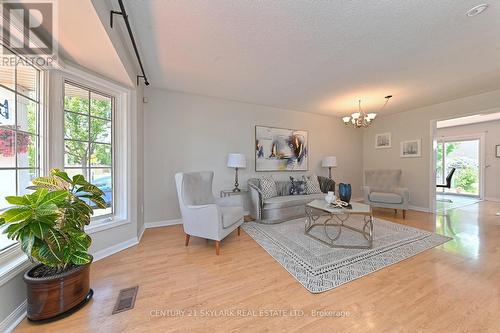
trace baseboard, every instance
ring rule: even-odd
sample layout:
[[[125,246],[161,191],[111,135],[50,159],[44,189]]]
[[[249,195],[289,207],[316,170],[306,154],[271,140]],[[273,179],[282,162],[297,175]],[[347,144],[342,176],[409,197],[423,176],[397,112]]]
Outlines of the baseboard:
[[[138,237],[138,241],[140,242],[144,233],[144,232],[146,228],[144,223],[140,231],[139,232]]]
[[[13,312],[0,323],[0,332],[10,333],[11,332],[17,327],[26,316],[27,304],[27,300],[24,300]]]
[[[500,202],[500,198],[490,197],[485,197],[484,200],[494,202]]]
[[[182,224],[182,219],[174,219],[170,220],[166,220],[162,221],[150,222],[145,223],[145,228],[147,229],[152,228],[169,226],[174,225]]]
[[[138,245],[139,241],[137,237],[135,237],[130,239],[114,245],[104,249],[96,252],[93,254],[94,260],[95,261],[101,260],[102,259],[133,246]]]
[[[412,210],[416,211],[429,213],[431,212],[429,208],[426,208],[417,206],[409,205],[409,209]]]

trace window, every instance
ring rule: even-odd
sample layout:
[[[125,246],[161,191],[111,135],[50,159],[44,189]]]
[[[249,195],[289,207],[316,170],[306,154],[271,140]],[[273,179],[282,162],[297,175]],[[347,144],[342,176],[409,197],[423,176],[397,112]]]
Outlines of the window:
[[[40,173],[40,95],[41,72],[0,44],[2,49],[0,69],[0,204],[0,212],[9,206],[4,196],[26,194],[33,178],[37,177]],[[16,243],[7,239],[0,231],[0,251]]]
[[[114,103],[112,97],[81,85],[66,81],[64,85],[64,166],[69,175],[82,174],[93,184],[97,186],[105,193],[106,209],[96,209],[94,216],[102,217],[113,214],[114,207],[113,202],[113,191],[114,187],[113,176],[113,123]]]

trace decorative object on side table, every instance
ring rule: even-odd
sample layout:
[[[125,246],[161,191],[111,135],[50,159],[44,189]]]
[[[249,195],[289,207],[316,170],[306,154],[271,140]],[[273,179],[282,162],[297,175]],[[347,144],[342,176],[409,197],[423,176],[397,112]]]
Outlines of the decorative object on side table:
[[[500,145],[496,145],[496,157],[499,158],[500,158]]]
[[[255,126],[255,171],[308,171],[308,132],[303,130],[288,129],[260,126]]]
[[[330,204],[336,201],[336,197],[334,192],[332,191],[328,191],[327,195],[325,197],[325,201]]]
[[[339,186],[339,197],[341,201],[348,203],[350,202],[351,198],[352,191],[351,186],[350,184],[340,183]]]
[[[245,155],[238,153],[230,153],[228,156],[227,162],[227,166],[231,168],[235,168],[235,187],[232,192],[240,192],[238,178],[238,172],[239,168],[246,168],[246,159]]]
[[[330,169],[329,170],[329,176],[330,180],[332,178],[332,174],[331,171],[332,167],[337,167],[337,160],[335,156],[327,156],[322,159],[322,167]]]
[[[0,216],[0,226],[6,223],[7,227],[4,231],[10,239],[18,241],[22,249],[31,261],[39,264],[24,273],[24,280],[27,286],[27,317],[33,321],[39,321],[60,319],[76,311],[91,299],[93,293],[89,282],[90,264],[94,258],[87,253],[91,243],[91,237],[85,233],[84,227],[89,224],[93,211],[89,203],[98,208],[106,208],[104,194],[98,187],[88,183],[82,175],[76,175],[70,178],[67,173],[54,168],[47,177],[38,177],[32,181],[33,185],[29,188],[35,192],[22,196],[7,196],[6,201],[15,206],[4,211]]]

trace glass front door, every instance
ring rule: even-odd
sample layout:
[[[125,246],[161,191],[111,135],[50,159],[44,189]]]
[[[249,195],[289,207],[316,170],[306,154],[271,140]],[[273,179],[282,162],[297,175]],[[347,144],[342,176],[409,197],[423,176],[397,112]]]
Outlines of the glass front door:
[[[450,188],[438,188],[438,193],[446,193],[473,196],[479,196],[480,192],[480,139],[474,139],[457,141],[444,139],[438,140],[436,174],[436,184],[446,184],[446,178],[454,167],[456,170],[451,180],[451,184]]]

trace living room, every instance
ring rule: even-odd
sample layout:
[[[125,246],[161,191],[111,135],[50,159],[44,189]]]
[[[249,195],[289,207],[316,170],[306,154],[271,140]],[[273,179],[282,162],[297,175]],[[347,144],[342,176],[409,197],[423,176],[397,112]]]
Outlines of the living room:
[[[0,331],[143,332],[148,331],[254,331],[423,332],[494,331],[498,323],[498,242],[500,215],[500,143],[498,136],[500,105],[500,67],[497,40],[499,5],[493,2],[377,2],[82,0],[21,2],[2,1],[2,63],[0,70],[0,274]]]

